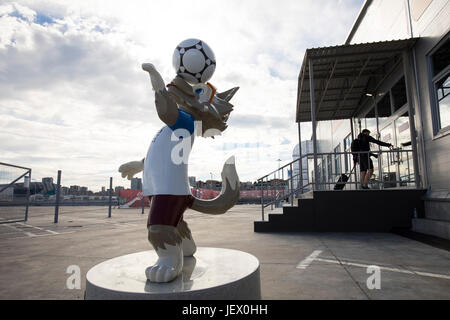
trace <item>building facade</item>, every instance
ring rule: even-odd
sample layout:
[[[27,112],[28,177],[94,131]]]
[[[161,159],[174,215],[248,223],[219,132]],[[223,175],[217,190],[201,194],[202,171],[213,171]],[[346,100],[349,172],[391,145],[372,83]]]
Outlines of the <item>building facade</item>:
[[[316,179],[333,184],[341,173],[350,171],[353,164],[348,156],[338,154],[338,152],[349,151],[351,141],[365,128],[370,129],[372,137],[393,144],[398,152],[408,156],[391,159],[387,156],[379,161],[374,161],[375,180],[382,184],[382,189],[396,186],[389,181],[406,181],[401,186],[427,189],[425,199],[425,216],[413,221],[413,230],[450,239],[450,71],[450,0],[366,0],[343,46],[339,49],[343,51],[361,44],[379,43],[380,49],[387,46],[394,52],[398,40],[402,46],[402,52],[374,70],[373,77],[368,79],[361,88],[360,95],[345,95],[345,88],[355,89],[361,82],[350,82],[342,86],[344,93],[344,103],[354,99],[355,108],[351,117],[316,122],[316,153],[336,153],[318,157]],[[361,67],[353,69],[353,73],[364,75],[363,69],[378,58],[376,46],[374,46],[368,59],[360,62]],[[315,100],[319,107],[322,101],[319,95]],[[376,145],[371,150],[381,150]],[[391,163],[390,169],[385,167]],[[359,56],[354,52],[355,59]],[[334,75],[338,72],[333,69]]]

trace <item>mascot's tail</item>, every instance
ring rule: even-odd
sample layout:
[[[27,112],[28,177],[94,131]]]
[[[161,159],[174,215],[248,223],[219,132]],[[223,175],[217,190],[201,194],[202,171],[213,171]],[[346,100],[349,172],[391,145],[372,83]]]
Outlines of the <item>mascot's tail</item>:
[[[222,178],[222,188],[219,196],[213,199],[209,200],[203,200],[195,198],[194,202],[191,208],[196,211],[208,214],[223,214],[228,210],[235,205],[239,198],[240,192],[240,183],[239,178],[236,171],[235,164],[235,159],[232,155],[225,163],[221,174]]]

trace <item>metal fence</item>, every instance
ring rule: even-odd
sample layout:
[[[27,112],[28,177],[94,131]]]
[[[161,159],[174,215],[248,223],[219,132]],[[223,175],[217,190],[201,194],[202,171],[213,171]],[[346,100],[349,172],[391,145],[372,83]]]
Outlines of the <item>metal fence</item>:
[[[0,223],[5,223],[27,221],[29,217],[48,216],[51,212],[51,218],[54,223],[58,223],[60,214],[73,211],[70,207],[76,206],[85,207],[92,207],[92,209],[85,208],[81,211],[92,212],[97,212],[104,209],[106,217],[112,218],[112,207],[118,207],[119,203],[118,198],[113,193],[113,180],[111,176],[109,179],[109,188],[105,194],[101,196],[97,196],[84,194],[64,194],[62,186],[62,173],[60,169],[57,173],[57,182],[53,184],[53,178],[44,178],[41,183],[31,179],[31,168],[24,167],[0,162]]]
[[[369,168],[373,166],[373,173],[369,181],[369,189],[413,188],[417,187],[417,174],[414,170],[412,150],[404,150],[400,148],[396,148],[386,151],[350,152],[316,153],[317,168],[314,168],[314,154],[306,154],[299,158],[258,179],[258,186],[261,196],[262,218],[264,222],[264,209],[269,206],[273,208],[288,204],[294,206],[294,198],[300,198],[302,194],[312,191],[334,190],[339,179],[344,174],[349,178],[342,190],[353,190],[360,189],[361,185],[359,165],[354,165],[353,156],[359,159],[359,163],[366,161]],[[317,170],[318,181],[315,181],[315,170]]]
[[[0,162],[0,223],[16,222],[21,221],[26,221],[28,217],[29,203],[29,184],[31,180],[31,169],[15,165]]]

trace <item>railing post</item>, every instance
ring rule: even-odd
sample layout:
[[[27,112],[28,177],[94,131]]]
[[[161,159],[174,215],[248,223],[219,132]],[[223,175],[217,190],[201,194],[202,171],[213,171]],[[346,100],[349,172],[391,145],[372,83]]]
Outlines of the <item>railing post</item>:
[[[291,162],[290,167],[290,173],[291,171],[290,178],[290,189],[291,187],[289,194],[290,192],[291,207],[293,206],[294,198],[293,181],[293,167]]]
[[[264,221],[264,197],[263,182],[264,178],[260,179],[262,180],[258,180],[260,181],[261,196],[261,200],[262,214],[262,221]]]
[[[299,168],[299,174],[297,190],[298,189],[303,187],[303,165],[302,160],[303,162],[302,155],[301,134],[301,129],[300,120],[298,123],[298,127],[299,145]],[[305,145],[306,147],[306,142]],[[307,154],[307,149],[306,152]],[[300,196],[300,193],[299,194]]]
[[[109,196],[109,203],[108,214],[108,218],[111,218],[111,213],[112,197],[112,183],[113,179],[114,178],[110,177],[110,181]]]
[[[383,179],[382,174],[382,151],[379,151],[378,156],[378,160],[377,158],[378,164],[378,168],[379,174],[378,172],[379,180],[379,188],[380,190],[384,189],[384,185],[382,179]]]
[[[54,219],[54,223],[58,223],[59,209],[60,188],[61,182],[61,170],[58,170],[57,183],[56,195],[55,212]]]
[[[28,220],[29,202],[30,193],[31,175],[31,168],[28,173],[29,174],[28,177],[24,177],[25,179],[25,184],[27,189],[26,198],[26,205],[24,221],[26,221]],[[26,181],[27,180],[29,181]]]
[[[317,127],[316,123],[315,106],[315,97],[314,80],[313,63],[310,57],[308,61],[309,65],[309,74],[310,92],[311,110],[312,132],[313,147],[314,159],[314,173],[315,177],[314,181],[315,181],[314,185],[313,190],[317,190],[317,188],[316,184],[319,183],[319,173],[317,170],[317,136],[316,131]]]
[[[410,178],[411,174],[410,171],[409,156],[409,152],[406,152],[407,159],[408,171],[408,183],[411,183],[411,179]]]

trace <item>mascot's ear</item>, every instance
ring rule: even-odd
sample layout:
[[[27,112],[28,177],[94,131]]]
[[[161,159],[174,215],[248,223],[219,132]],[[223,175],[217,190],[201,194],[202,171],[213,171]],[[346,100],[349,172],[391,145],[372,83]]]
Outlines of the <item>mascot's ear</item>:
[[[235,88],[230,89],[224,92],[216,94],[217,97],[228,102],[229,102],[237,91],[238,91],[239,87],[235,87]]]

